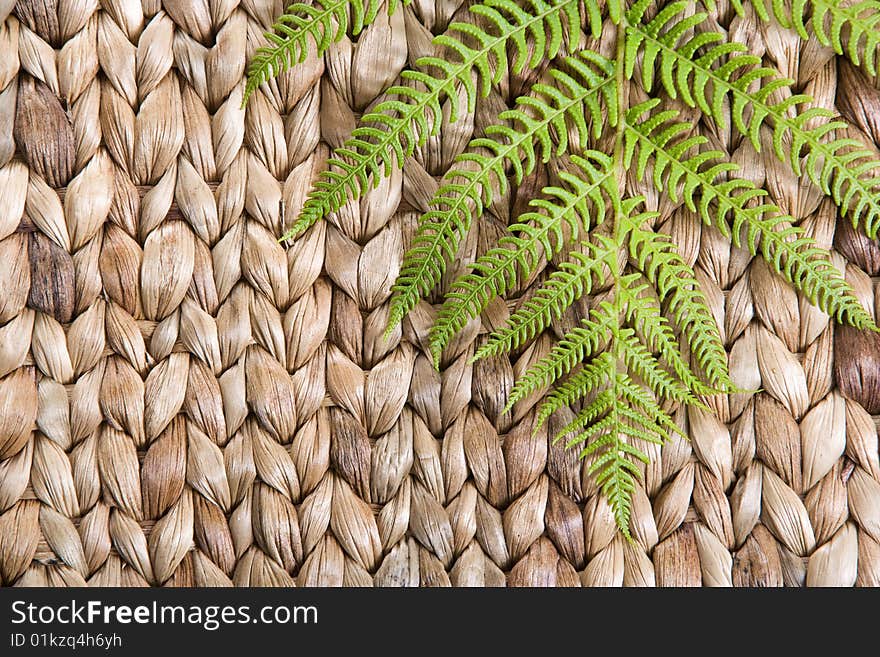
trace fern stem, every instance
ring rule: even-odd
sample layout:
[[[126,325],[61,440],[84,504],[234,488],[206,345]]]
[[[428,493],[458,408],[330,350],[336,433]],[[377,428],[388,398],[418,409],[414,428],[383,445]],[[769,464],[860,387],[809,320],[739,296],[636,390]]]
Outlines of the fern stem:
[[[616,38],[615,77],[616,83],[617,105],[621,110],[621,116],[615,127],[614,148],[612,159],[617,185],[617,196],[613,199],[614,207],[612,233],[611,240],[618,250],[618,254],[608,259],[613,283],[613,297],[612,304],[615,310],[615,316],[620,317],[622,312],[620,288],[622,274],[620,270],[619,251],[623,246],[624,240],[622,233],[626,228],[621,205],[626,183],[625,150],[625,138],[626,124],[624,120],[626,112],[622,111],[627,105],[627,91],[629,82],[626,76],[625,58],[626,50],[626,32],[628,27],[627,14],[623,11],[616,29]],[[619,362],[621,354],[619,345],[620,337],[620,322],[612,328],[612,346],[615,362]]]
[[[617,106],[621,115],[615,126],[615,133],[613,159],[615,172],[618,183],[618,198],[615,210],[613,241],[620,245],[618,232],[621,224],[620,209],[620,200],[624,190],[620,187],[625,186],[626,174],[624,163],[624,151],[625,123],[623,119],[627,113],[623,109],[627,107],[627,91],[629,82],[626,75],[626,34],[628,23],[625,12],[623,13],[616,27],[616,37],[615,78],[616,86]]]
[[[626,32],[628,23],[625,12],[621,12],[620,20],[616,27],[617,36],[615,66],[617,105],[622,114],[615,128],[615,138],[613,158],[618,193],[614,200],[613,226],[611,240],[618,250],[609,260],[613,289],[612,296],[613,316],[618,320],[611,324],[610,348],[612,353],[609,387],[615,401],[610,412],[612,422],[610,430],[613,434],[611,449],[615,460],[620,459],[624,451],[623,443],[627,440],[620,432],[621,421],[618,411],[619,392],[617,388],[619,371],[623,357],[620,319],[623,313],[621,289],[622,274],[619,253],[624,243],[625,223],[623,219],[622,200],[626,183],[626,171],[624,162],[625,114],[622,110],[627,106],[628,81],[626,77],[625,61]],[[602,486],[611,506],[618,526],[627,540],[632,540],[629,529],[630,505],[624,501],[629,499],[627,484],[631,485],[631,480],[626,479],[624,470],[619,466],[610,469],[609,477]],[[598,462],[590,467],[598,469]]]

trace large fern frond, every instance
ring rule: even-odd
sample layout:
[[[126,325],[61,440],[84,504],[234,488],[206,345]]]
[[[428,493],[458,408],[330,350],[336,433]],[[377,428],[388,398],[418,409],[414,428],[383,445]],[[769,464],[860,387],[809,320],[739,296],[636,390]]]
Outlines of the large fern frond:
[[[405,255],[400,274],[394,286],[388,325],[390,331],[414,307],[420,298],[431,291],[445,271],[447,260],[454,258],[460,242],[472,224],[494,200],[495,193],[504,194],[508,184],[508,167],[516,184],[533,171],[538,159],[544,162],[567,151],[568,126],[575,127],[581,147],[586,145],[590,131],[597,137],[604,124],[616,125],[617,113],[613,62],[593,51],[583,50],[575,57],[565,58],[564,64],[571,73],[555,67],[547,71],[555,84],[534,84],[531,94],[518,99],[516,108],[498,114],[499,123],[486,128],[484,136],[471,141],[468,150],[461,154],[430,202],[431,209],[420,217],[413,245]],[[554,144],[554,133],[559,141]]]
[[[587,232],[604,221],[607,203],[617,195],[617,181],[611,157],[596,151],[587,151],[584,158],[573,154],[570,159],[577,168],[576,174],[560,170],[559,176],[563,186],[546,187],[543,191],[545,198],[534,199],[529,203],[535,210],[523,214],[509,229],[509,234],[499,240],[499,246],[488,251],[473,264],[473,272],[460,277],[447,294],[429,337],[429,343],[435,362],[439,362],[441,353],[451,337],[461,329],[469,319],[479,316],[491,299],[504,293],[515,285],[521,276],[528,276],[539,266],[542,256],[549,258],[561,250],[568,239],[577,240],[579,235]]]
[[[450,107],[449,120],[455,122],[462,110],[457,89],[459,85],[464,89],[468,111],[473,111],[478,95],[486,96],[508,71],[518,73],[558,54],[566,38],[570,49],[575,49],[580,39],[580,0],[527,0],[525,8],[510,0],[485,0],[470,7],[471,12],[482,17],[490,26],[487,31],[472,23],[453,22],[446,33],[435,38],[435,43],[446,48],[449,57],[423,57],[416,62],[420,70],[405,70],[401,76],[412,85],[397,85],[388,90],[388,98],[362,117],[360,124],[341,148],[337,148],[309,195],[297,219],[283,239],[296,235],[330,212],[336,211],[347,201],[358,197],[397,167],[432,135],[439,131],[443,115],[441,103],[447,99]],[[587,22],[601,15],[587,9],[584,18]],[[586,0],[585,6],[596,10],[596,0]],[[600,22],[591,24],[594,34],[598,34]]]
[[[747,247],[753,255],[760,253],[770,265],[820,308],[840,321],[861,328],[875,328],[873,319],[854,295],[851,288],[821,249],[775,205],[760,200],[768,194],[750,182],[733,176],[739,167],[718,150],[701,150],[707,139],[701,135],[687,136],[692,127],[689,123],[676,121],[677,110],[652,111],[660,102],[655,99],[631,108],[626,114],[624,163],[628,168],[636,156],[636,176],[644,177],[648,163],[653,162],[653,182],[658,189],[667,192],[674,201],[681,197],[692,211],[697,211],[706,223],[715,225],[738,245],[745,230]],[[710,205],[715,202],[714,216]],[[695,200],[699,192],[699,205]]]
[[[708,25],[706,12],[693,13],[689,0],[656,1],[588,0],[478,0],[470,8],[474,23],[456,23],[434,41],[447,55],[421,58],[361,121],[314,186],[286,239],[375,186],[448,120],[455,121],[512,70],[516,75],[582,46],[582,28],[599,37],[605,12],[618,35],[614,61],[589,50],[548,69],[548,81],[535,85],[460,155],[419,221],[412,248],[406,253],[388,313],[392,328],[437,284],[474,221],[514,182],[518,184],[542,161],[568,156],[556,186],[546,187],[495,248],[489,248],[449,289],[427,341],[436,365],[449,341],[497,295],[506,294],[532,277],[547,259],[567,251],[567,258],[477,351],[474,360],[517,350],[563,315],[577,299],[601,286],[587,315],[514,383],[506,408],[546,390],[537,414],[538,426],[563,406],[572,406],[576,415],[555,437],[580,447],[624,534],[628,537],[633,495],[652,444],[661,444],[680,431],[667,410],[680,405],[704,406],[703,395],[735,391],[727,369],[727,356],[715,319],[692,269],[679,255],[673,242],[652,227],[658,213],[647,212],[643,198],[621,198],[627,169],[691,211],[769,265],[837,322],[878,329],[826,252],[768,198],[768,192],[737,176],[740,168],[673,110],[664,110],[656,98],[628,109],[626,88],[635,75],[648,95],[661,90],[724,127],[727,119],[759,151],[764,133],[772,136],[772,152],[800,176],[802,172],[839,206],[841,213],[873,239],[880,230],[880,159],[859,141],[838,137],[847,124],[792,89],[793,82]],[[794,29],[803,39],[811,36],[876,75],[880,32],[880,0],[752,0],[758,15]],[[253,61],[246,97],[267,78],[375,20],[381,0],[314,0],[315,5],[293,4]],[[615,129],[613,155],[588,150],[605,125]],[[712,12],[715,0],[702,0]],[[742,12],[742,0],[731,1]]]
[[[813,101],[808,95],[792,94],[777,103],[770,99],[781,91],[790,90],[793,80],[779,77],[774,69],[761,66],[761,58],[748,53],[746,45],[728,41],[718,32],[697,30],[708,16],[704,13],[684,14],[689,2],[682,0],[667,5],[647,24],[640,23],[651,0],[640,0],[628,13],[626,53],[626,74],[632,78],[638,57],[642,57],[642,82],[649,93],[655,87],[655,65],[659,65],[660,81],[665,91],[673,98],[680,97],[689,107],[697,107],[721,125],[725,125],[726,97],[730,99],[730,110],[735,127],[750,140],[757,151],[761,149],[760,130],[765,123],[772,127],[772,143],[775,154],[800,176],[802,150],[806,150],[805,170],[810,179],[834,200],[844,214],[849,214],[854,226],[863,223],[867,234],[873,238],[880,229],[880,164],[872,151],[856,140],[833,137],[835,131],[847,127],[845,122],[834,119],[834,113],[819,107],[804,108]],[[752,84],[760,85],[758,90],[750,91]]]

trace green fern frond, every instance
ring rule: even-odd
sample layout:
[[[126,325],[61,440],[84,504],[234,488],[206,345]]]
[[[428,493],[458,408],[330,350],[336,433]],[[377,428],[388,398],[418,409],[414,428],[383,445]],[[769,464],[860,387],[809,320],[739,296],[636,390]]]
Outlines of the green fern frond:
[[[644,412],[655,420],[662,431],[663,435],[669,436],[676,434],[685,439],[689,438],[683,431],[660,406],[650,392],[624,375],[618,382],[619,389],[622,396],[631,406],[641,408]]]
[[[676,401],[697,404],[701,404],[682,382],[678,381],[670,372],[666,371],[659,361],[643,343],[639,335],[631,328],[620,329],[618,338],[621,359],[631,371],[638,375],[650,388],[659,394]],[[633,308],[627,307],[627,314],[635,312]]]
[[[875,0],[866,0],[847,5],[841,0],[800,0],[793,1],[791,8],[778,0],[772,0],[769,11],[764,0],[750,0],[757,16],[765,21],[769,21],[772,13],[783,27],[792,28],[805,40],[815,36],[823,46],[830,47],[839,55],[845,55],[857,66],[863,64],[871,76],[877,76],[877,52],[880,47],[880,3]],[[739,14],[743,14],[742,0],[730,0]],[[811,10],[810,16],[806,12],[808,5]],[[812,35],[807,27],[812,26]]]
[[[608,381],[612,357],[610,353],[603,352],[558,386],[549,394],[539,408],[537,415],[535,432],[537,432],[546,420],[555,412],[560,409],[571,405]],[[595,420],[600,413],[593,417],[588,417],[583,425],[566,427],[560,434],[565,435]]]
[[[435,363],[439,363],[441,353],[451,337],[461,329],[469,319],[479,316],[491,299],[504,293],[515,285],[520,275],[527,277],[539,266],[542,256],[549,258],[560,251],[569,239],[577,240],[579,234],[586,233],[605,220],[607,197],[613,199],[617,193],[617,183],[611,157],[596,151],[587,151],[584,158],[573,154],[570,159],[577,166],[577,174],[562,171],[558,174],[564,187],[546,187],[543,191],[545,198],[533,199],[529,205],[537,210],[522,214],[516,223],[509,227],[509,234],[499,240],[499,246],[488,251],[473,264],[473,272],[459,278],[448,293],[429,336],[429,342]],[[567,226],[570,232],[568,238],[565,233]]]
[[[760,129],[766,123],[771,125],[773,149],[777,157],[790,165],[797,175],[801,175],[801,150],[806,149],[805,173],[834,201],[856,226],[861,222],[869,236],[875,238],[880,227],[880,161],[876,160],[872,151],[856,140],[832,137],[835,131],[847,127],[845,122],[833,119],[834,113],[819,107],[802,108],[813,100],[804,94],[793,94],[778,102],[773,102],[770,96],[791,88],[792,80],[779,77],[774,69],[761,66],[761,57],[749,54],[745,45],[728,41],[718,32],[694,30],[708,18],[705,13],[684,16],[688,1],[682,0],[669,4],[646,25],[640,23],[649,3],[643,0],[628,13],[625,69],[628,77],[633,78],[637,57],[642,53],[642,81],[647,91],[654,89],[654,64],[659,64],[661,86],[673,98],[680,97],[689,107],[697,107],[721,125],[725,125],[726,97],[730,99],[730,110],[735,127],[750,140],[756,150],[761,150]],[[757,91],[749,91],[752,84],[761,85]],[[823,121],[813,127],[807,127],[818,119]]]
[[[693,372],[683,358],[671,327],[661,314],[658,299],[651,294],[643,272],[623,273],[616,258],[617,251],[635,241],[630,236],[633,231],[646,231],[645,223],[655,217],[655,213],[640,211],[644,198],[616,201],[614,234],[602,243],[612,255],[600,263],[609,267],[613,283],[610,300],[604,300],[591,310],[589,317],[563,337],[546,356],[530,367],[516,383],[509,398],[512,404],[551,384],[557,383],[538,410],[538,422],[542,423],[558,409],[582,399],[592,397],[554,439],[575,435],[568,442],[569,447],[583,445],[581,457],[594,459],[588,468],[610,504],[619,528],[628,536],[633,492],[641,472],[636,462],[649,462],[639,443],[661,444],[681,431],[652,395],[694,406],[706,408],[696,395],[701,392],[716,392]],[[653,242],[639,235],[637,252],[649,251],[652,255],[641,260],[656,278]],[[695,313],[708,313],[708,309],[699,309],[700,297],[690,300]],[[658,241],[657,254],[669,255],[666,242]],[[717,364],[723,372],[718,377],[727,382],[726,359]],[[595,269],[584,269],[585,277],[594,275]],[[645,388],[635,382],[631,375],[635,375],[644,383]],[[621,152],[620,165],[627,165]]]
[[[260,85],[305,60],[308,54],[310,41],[315,45],[316,56],[321,56],[332,43],[340,41],[349,29],[349,15],[351,16],[350,27],[353,35],[357,35],[367,26],[374,22],[381,4],[381,0],[315,0],[313,4],[298,2],[291,5],[279,16],[266,36],[270,44],[258,48],[251,61],[248,71],[248,77],[242,103],[243,108],[252,94]],[[389,14],[395,10],[396,1],[389,4]],[[412,0],[402,0],[405,6]]]
[[[791,225],[794,220],[773,204],[760,202],[768,193],[749,182],[731,175],[739,169],[719,150],[699,150],[708,141],[703,135],[686,136],[692,127],[689,123],[675,121],[679,113],[674,110],[651,112],[659,104],[659,100],[651,100],[630,109],[626,115],[624,164],[629,167],[637,153],[636,176],[644,178],[648,162],[654,162],[652,180],[657,189],[668,193],[673,200],[683,199],[688,208],[699,213],[706,223],[715,225],[738,246],[744,229],[747,235],[746,245],[753,255],[760,253],[772,267],[806,296],[812,303],[838,320],[859,328],[875,328],[873,319],[854,295],[850,286],[833,266],[827,256],[798,226]],[[714,217],[710,204],[715,201]],[[783,231],[776,230],[787,223]],[[699,205],[695,197],[699,192]]]
[[[681,352],[677,339],[669,322],[662,314],[659,304],[651,296],[639,297],[644,292],[650,293],[650,286],[645,283],[635,288],[621,288],[620,294],[626,305],[626,318],[645,340],[652,349],[657,351],[664,360],[673,370],[678,378],[684,385],[683,389],[677,386],[666,395],[671,398],[696,404],[701,404],[689,391],[699,394],[714,394],[731,391],[732,383],[725,381],[724,385],[716,387],[703,383],[686,362]],[[721,377],[726,378],[726,359],[711,364],[722,371]],[[702,306],[698,305],[691,310],[698,312],[708,312],[704,300]],[[717,326],[713,332],[718,337]],[[680,395],[687,393],[687,400]],[[658,388],[657,392],[666,392]],[[680,393],[677,397],[674,392]]]
[[[585,383],[580,388],[581,397],[585,397],[596,390],[616,373],[615,390],[607,388],[598,393],[573,419],[554,436],[554,440],[559,440],[566,436],[576,434],[566,446],[572,446],[585,441],[598,434],[608,427],[609,421],[604,415],[617,401],[618,405],[618,413],[638,424],[655,432],[663,440],[668,440],[673,433],[688,439],[687,435],[676,425],[646,389],[636,383],[626,374],[616,369],[610,369],[615,360],[609,354],[602,354],[585,367],[607,368],[602,373],[601,380],[597,378]],[[600,358],[607,355],[611,359],[611,364]],[[640,415],[632,409],[639,409]],[[577,401],[577,397],[568,403]],[[577,374],[570,378],[575,379]]]
[[[603,302],[596,308],[591,309],[589,316],[581,320],[580,325],[570,330],[551,350],[547,355],[530,368],[514,385],[508,399],[508,409],[532,393],[547,386],[568,374],[581,362],[597,353],[602,345],[607,341],[612,329],[616,330],[619,324],[618,311],[609,302]]]
[[[567,425],[560,430],[554,438],[554,442],[566,436],[574,436],[565,444],[568,449],[578,444],[585,442],[594,436],[602,434],[613,423],[613,418],[606,417],[607,412],[612,409],[616,401],[614,391],[607,388],[593,395],[593,399],[586,404]],[[613,376],[609,365],[609,369],[603,373],[603,379],[610,381]],[[584,396],[594,393],[596,386],[585,388]],[[590,363],[591,367],[596,361],[595,360]]]
[[[348,200],[357,198],[390,174],[393,167],[401,167],[405,159],[431,135],[438,134],[442,120],[441,102],[448,99],[450,106],[449,120],[454,123],[462,112],[457,88],[460,84],[465,92],[468,112],[473,111],[478,95],[486,96],[508,71],[519,73],[557,55],[566,36],[571,49],[580,41],[580,0],[527,0],[527,8],[521,7],[512,0],[485,0],[470,7],[471,12],[480,16],[491,26],[489,32],[471,23],[455,22],[450,25],[447,33],[436,37],[433,42],[446,48],[450,58],[422,57],[416,63],[422,70],[405,70],[401,76],[413,86],[397,85],[388,90],[389,100],[380,103],[361,119],[361,123],[342,147],[337,148],[308,197],[296,221],[282,239],[288,239],[298,234],[329,213],[337,210]],[[597,36],[601,23],[590,26]],[[585,6],[593,6],[596,0],[586,0]],[[585,19],[592,20],[591,11],[586,11]]]
[[[548,72],[556,85],[535,84],[530,95],[519,98],[517,108],[499,113],[500,122],[485,129],[485,136],[471,141],[468,150],[456,158],[456,165],[445,176],[445,182],[430,201],[431,209],[420,217],[412,248],[405,254],[400,274],[394,286],[387,330],[392,330],[420,299],[434,288],[446,269],[447,260],[454,258],[460,242],[472,224],[494,200],[494,190],[503,195],[508,185],[508,166],[517,185],[533,171],[538,158],[545,163],[553,156],[559,156],[568,150],[568,125],[575,126],[581,147],[587,143],[590,130],[587,119],[592,123],[592,134],[597,137],[605,120],[615,126],[617,117],[613,62],[588,49],[564,60],[571,74],[559,68],[551,68]],[[605,116],[599,98],[604,100]],[[553,144],[553,131],[559,143]]]
[[[630,538],[629,528],[632,506],[632,495],[642,475],[636,462],[649,463],[648,455],[638,446],[638,442],[660,444],[669,439],[668,419],[654,402],[642,403],[648,398],[646,394],[632,394],[639,388],[626,373],[619,371],[615,358],[596,358],[584,371],[590,371],[592,375],[589,381],[584,382],[581,389],[585,394],[600,387],[604,387],[573,421],[556,435],[555,440],[575,432],[574,437],[567,442],[567,448],[583,445],[580,454],[582,458],[594,458],[588,469],[608,501],[618,526],[626,538]],[[670,420],[675,431],[680,432]]]
[[[474,354],[473,361],[515,350],[546,328],[553,319],[558,319],[575,301],[591,292],[594,282],[602,277],[603,268],[608,266],[608,258],[617,257],[617,247],[609,238],[596,235],[597,245],[586,242],[581,243],[586,252],[571,252],[568,261],[561,263],[559,269],[551,274],[549,278],[509,319],[506,325],[494,331],[483,346]]]
[[[684,262],[668,236],[643,228],[643,219],[629,225],[629,253],[646,277],[655,287],[661,302],[666,302],[667,309],[688,340],[692,357],[696,360],[711,386],[720,390],[732,390],[734,386],[727,372],[727,355],[720,337],[716,321],[696,280],[693,269]]]

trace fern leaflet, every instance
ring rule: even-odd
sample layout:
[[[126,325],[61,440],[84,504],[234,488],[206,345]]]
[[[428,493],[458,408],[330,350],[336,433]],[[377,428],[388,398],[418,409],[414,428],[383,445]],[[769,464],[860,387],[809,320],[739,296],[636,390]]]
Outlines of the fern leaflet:
[[[806,40],[814,35],[823,46],[830,47],[839,55],[846,55],[857,67],[863,63],[870,76],[877,76],[877,52],[880,47],[880,4],[875,0],[864,0],[846,6],[841,0],[810,0],[809,4],[804,0],[798,0],[789,8],[782,2],[771,0],[770,11],[763,0],[751,0],[757,16],[765,21],[770,21],[771,13],[782,26],[795,29],[800,37]],[[741,0],[730,0],[737,12],[742,15],[743,9]],[[806,9],[808,5],[812,8],[811,16],[807,16]],[[812,35],[807,27],[812,26]]]
[[[308,54],[310,41],[314,44],[316,55],[321,56],[332,43],[340,41],[349,28],[349,14],[351,14],[350,29],[355,36],[375,20],[381,4],[380,0],[315,0],[314,4],[294,3],[272,25],[272,31],[265,34],[269,44],[257,49],[250,63],[242,105],[246,104],[253,92],[272,77],[279,75],[305,60]],[[389,13],[394,12],[395,2],[389,5]],[[412,0],[402,0],[404,6]]]
[[[666,302],[667,309],[675,322],[682,330],[690,345],[691,353],[712,386],[718,389],[729,390],[733,388],[727,372],[727,356],[713,316],[695,278],[693,270],[681,258],[668,236],[641,227],[640,223],[630,226],[628,251],[637,265],[656,289],[661,302]]]
[[[552,391],[541,405],[538,411],[535,432],[539,430],[540,426],[555,412],[560,409],[571,405],[580,399],[588,395],[591,391],[599,388],[608,381],[610,368],[613,363],[613,357],[608,351],[599,354],[575,373],[557,386]],[[566,426],[560,434],[565,435],[592,422],[598,417],[599,413],[586,417],[583,424]],[[608,409],[602,408],[600,403],[600,413]]]
[[[595,355],[607,343],[608,335],[618,327],[619,321],[615,308],[607,302],[603,302],[598,308],[591,309],[589,316],[581,320],[580,325],[572,329],[551,349],[550,353],[533,366],[516,382],[509,395],[508,404],[509,408],[536,391],[546,387],[555,381],[562,378],[588,357]]]
[[[593,287],[594,280],[601,280],[604,268],[609,267],[608,258],[617,257],[617,248],[609,238],[597,235],[598,246],[588,242],[580,243],[586,252],[573,251],[569,256],[569,260],[561,263],[559,270],[552,273],[547,282],[510,317],[507,325],[494,331],[486,342],[473,357],[473,361],[514,350],[546,328],[554,318],[558,319],[575,300],[589,294]]]
[[[650,296],[650,285],[642,284],[635,288],[622,287],[620,291],[622,300],[626,302],[627,314],[626,318],[651,347],[658,352],[674,371],[676,375],[685,387],[674,386],[668,390],[661,387],[655,389],[666,394],[670,398],[695,404],[699,403],[697,399],[691,395],[690,391],[699,394],[712,394],[728,391],[732,385],[726,377],[726,372],[722,372],[723,385],[718,389],[704,383],[691,370],[680,351],[677,339],[669,322],[661,313],[660,307]],[[645,299],[640,299],[639,294],[648,293]],[[704,306],[699,310],[709,310]],[[717,326],[713,332],[717,336]]]

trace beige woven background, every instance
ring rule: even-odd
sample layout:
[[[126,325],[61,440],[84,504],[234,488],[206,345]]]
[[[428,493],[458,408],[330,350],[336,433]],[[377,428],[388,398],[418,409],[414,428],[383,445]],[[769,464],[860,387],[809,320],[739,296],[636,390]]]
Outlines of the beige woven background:
[[[546,428],[531,438],[536,398],[500,414],[516,375],[547,350],[557,325],[514,358],[466,364],[485,329],[474,321],[448,350],[441,373],[431,369],[423,343],[433,310],[423,302],[389,343],[382,339],[391,286],[418,216],[453,157],[535,78],[508,77],[471,115],[443,129],[400,172],[286,249],[275,240],[292,220],[330,147],[341,144],[361,113],[409,62],[431,50],[430,38],[465,10],[457,0],[418,0],[389,19],[383,15],[354,43],[347,40],[256,93],[246,112],[240,109],[246,62],[282,4],[263,0],[0,0],[0,585],[552,585],[876,585],[880,580],[880,466],[874,416],[880,409],[879,338],[836,329],[766,268],[665,198],[649,197],[686,258],[694,262],[729,349],[736,382],[765,392],[714,399],[715,414],[677,414],[692,438],[657,449],[635,502],[632,545],[618,537],[608,508],[572,453],[549,443]],[[880,142],[880,96],[865,76],[812,41],[802,46],[792,33],[735,16],[722,2],[717,28],[746,43],[825,106],[838,108],[868,143]],[[728,132],[703,126],[751,175],[762,161],[773,200],[826,246],[837,245],[835,259],[872,311],[880,256],[877,243],[858,238],[810,184]],[[554,174],[541,168],[481,221],[464,248],[466,259],[483,250]],[[486,312],[485,327],[509,311],[499,300]]]

